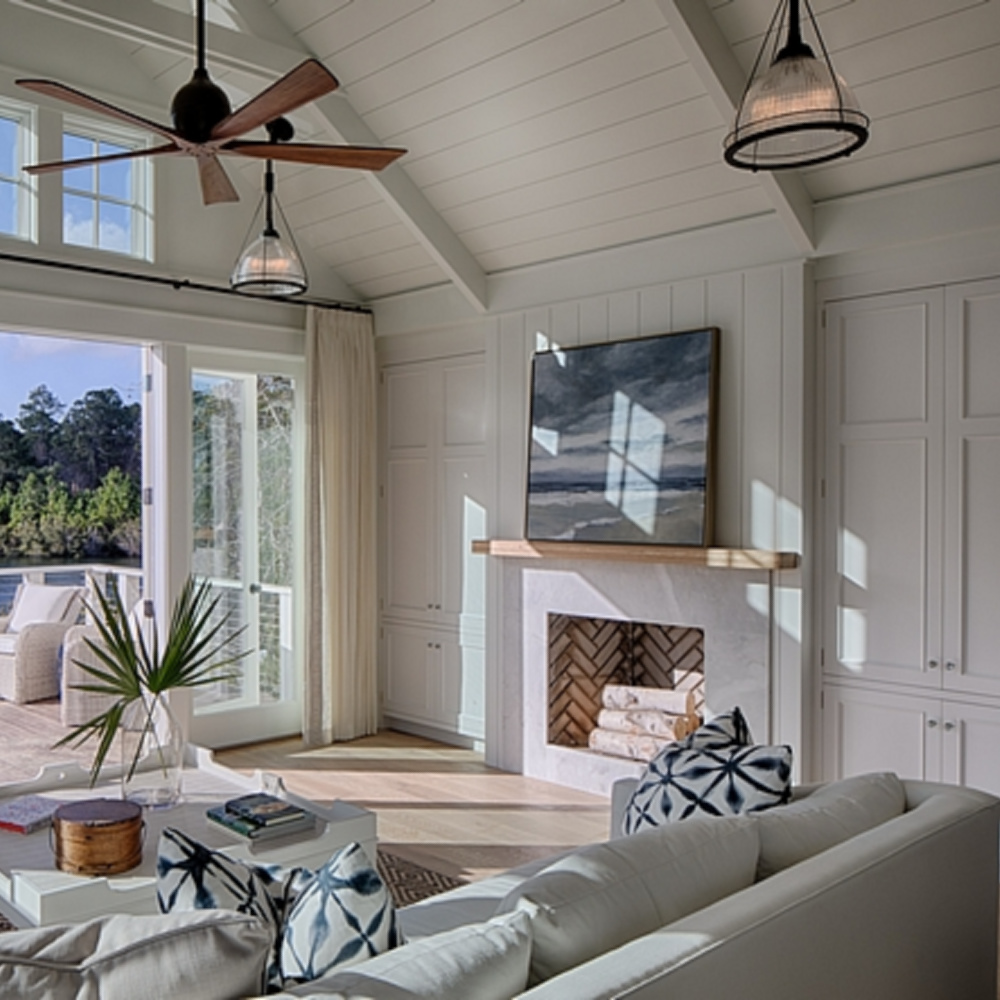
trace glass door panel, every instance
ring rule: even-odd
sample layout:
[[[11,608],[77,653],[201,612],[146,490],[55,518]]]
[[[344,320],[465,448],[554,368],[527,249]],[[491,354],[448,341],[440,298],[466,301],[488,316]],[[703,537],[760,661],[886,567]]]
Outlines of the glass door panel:
[[[195,691],[192,738],[203,745],[217,746],[298,733],[301,725],[296,586],[296,538],[300,492],[299,431],[295,378],[286,372],[224,371],[196,364],[192,371],[193,548],[191,567],[196,578],[211,580],[220,616],[228,616],[226,630],[238,636],[235,646],[247,652],[230,677]]]

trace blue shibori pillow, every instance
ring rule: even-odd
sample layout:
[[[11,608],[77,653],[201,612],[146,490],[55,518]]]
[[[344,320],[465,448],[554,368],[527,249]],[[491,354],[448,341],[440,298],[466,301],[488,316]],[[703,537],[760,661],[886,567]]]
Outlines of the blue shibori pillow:
[[[282,975],[285,981],[308,981],[321,977],[335,967],[342,967],[368,959],[396,947],[400,942],[393,902],[374,865],[360,846],[354,843],[342,849],[311,877],[298,896],[285,921],[280,953]]]
[[[770,746],[754,745],[745,718],[737,708],[711,720],[686,738],[665,748],[648,764],[626,808],[622,826],[623,833],[630,835],[649,828],[695,816],[728,816],[757,812],[788,801],[791,791],[792,750],[788,745]]]

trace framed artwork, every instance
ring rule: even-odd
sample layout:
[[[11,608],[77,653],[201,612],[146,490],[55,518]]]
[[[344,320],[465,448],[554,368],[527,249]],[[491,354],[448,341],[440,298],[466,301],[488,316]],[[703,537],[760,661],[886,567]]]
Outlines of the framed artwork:
[[[715,327],[537,353],[532,360],[530,430],[526,516],[527,539],[697,546],[709,546],[712,523],[712,466],[719,332]]]

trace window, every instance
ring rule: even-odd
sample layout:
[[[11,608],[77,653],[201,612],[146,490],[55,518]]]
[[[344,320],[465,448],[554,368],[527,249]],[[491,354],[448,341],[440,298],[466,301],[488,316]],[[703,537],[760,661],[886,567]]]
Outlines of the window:
[[[34,183],[21,169],[22,164],[30,162],[34,154],[34,134],[32,112],[25,106],[0,99],[0,234],[31,240],[34,235]]]
[[[148,162],[141,158],[86,165],[63,171],[63,242],[68,244],[149,258],[150,179]],[[91,123],[80,123],[67,118],[63,133],[63,159],[78,159],[127,153],[145,147],[145,141],[131,134]]]

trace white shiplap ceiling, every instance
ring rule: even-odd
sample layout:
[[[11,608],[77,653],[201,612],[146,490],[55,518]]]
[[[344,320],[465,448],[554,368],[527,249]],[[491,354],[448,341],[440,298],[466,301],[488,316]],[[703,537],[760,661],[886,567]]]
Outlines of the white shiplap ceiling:
[[[486,275],[777,211],[797,249],[810,253],[813,207],[817,203],[1000,162],[1000,0],[813,0],[834,65],[852,86],[873,123],[870,143],[849,160],[782,175],[752,175],[726,166],[720,152],[733,104],[759,47],[777,0],[210,0],[209,68],[237,104],[307,54],[319,57],[341,82],[341,90],[294,116],[300,140],[404,145],[410,153],[380,175],[281,164],[280,200],[300,242],[331,266],[364,301],[453,281],[478,308],[485,308]],[[191,74],[190,0],[18,0],[19,4],[115,34],[143,72],[169,97]]]

